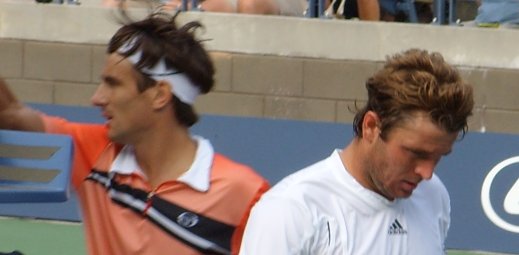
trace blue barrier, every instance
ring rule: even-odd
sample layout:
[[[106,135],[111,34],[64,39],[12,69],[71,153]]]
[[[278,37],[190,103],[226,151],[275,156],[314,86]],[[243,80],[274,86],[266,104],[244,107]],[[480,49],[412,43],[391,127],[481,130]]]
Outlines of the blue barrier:
[[[519,254],[519,211],[507,209],[507,204],[515,203],[515,207],[519,206],[519,191],[514,188],[519,181],[519,164],[509,160],[519,156],[519,136],[515,135],[488,133],[477,133],[471,132],[459,143],[455,144],[452,155],[445,157],[438,165],[437,172],[448,189],[451,197],[452,216],[451,228],[448,235],[447,243],[448,247],[466,249]],[[501,219],[513,228],[506,229],[497,224]],[[494,176],[490,173],[492,169],[497,169]],[[488,189],[483,188],[485,182],[488,183]],[[496,215],[491,215],[487,211],[494,211]]]
[[[68,197],[71,164],[73,149],[71,137],[60,135],[50,135],[39,133],[0,130],[0,203],[45,202],[57,202],[66,201]]]

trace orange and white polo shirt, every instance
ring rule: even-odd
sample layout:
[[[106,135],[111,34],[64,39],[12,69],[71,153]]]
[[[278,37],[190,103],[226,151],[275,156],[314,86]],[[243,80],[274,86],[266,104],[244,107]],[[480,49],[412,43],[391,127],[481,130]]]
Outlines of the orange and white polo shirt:
[[[81,207],[89,254],[127,255],[132,254],[180,254],[184,255],[207,254],[237,254],[245,225],[251,208],[259,198],[269,187],[267,181],[254,172],[250,167],[235,162],[222,155],[214,153],[213,148],[209,141],[199,137],[193,137],[198,143],[195,159],[189,170],[177,179],[164,182],[153,191],[137,163],[131,146],[122,146],[112,143],[108,140],[105,126],[70,122],[60,118],[43,116],[46,131],[50,133],[70,134],[74,139],[73,185],[76,187]]]

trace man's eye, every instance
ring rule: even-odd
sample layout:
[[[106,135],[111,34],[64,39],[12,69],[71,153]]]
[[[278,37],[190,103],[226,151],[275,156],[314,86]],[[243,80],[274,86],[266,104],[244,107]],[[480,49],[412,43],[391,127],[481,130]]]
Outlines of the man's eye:
[[[426,159],[430,156],[427,153],[418,151],[412,151],[412,153],[414,156],[415,157],[421,159]]]

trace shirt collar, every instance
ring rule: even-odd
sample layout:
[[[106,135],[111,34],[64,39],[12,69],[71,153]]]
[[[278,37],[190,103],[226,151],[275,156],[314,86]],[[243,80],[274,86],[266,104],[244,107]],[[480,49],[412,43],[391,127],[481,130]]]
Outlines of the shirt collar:
[[[208,191],[210,184],[210,175],[214,154],[214,150],[209,140],[199,136],[191,136],[198,144],[195,158],[189,169],[180,176],[177,180],[186,184],[198,191],[204,192]],[[129,145],[125,145],[112,163],[109,172],[125,175],[136,174],[146,177],[145,173],[141,169],[136,160],[133,146]]]

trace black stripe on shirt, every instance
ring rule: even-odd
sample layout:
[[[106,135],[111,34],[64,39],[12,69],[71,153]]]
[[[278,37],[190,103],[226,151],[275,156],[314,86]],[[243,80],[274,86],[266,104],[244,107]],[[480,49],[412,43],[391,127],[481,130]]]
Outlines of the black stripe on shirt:
[[[230,254],[230,246],[235,227],[196,213],[165,200],[156,195],[151,196],[148,201],[148,192],[125,185],[117,183],[107,172],[92,170],[91,174],[86,179],[104,186],[108,195],[113,202],[129,209],[148,219],[156,225],[178,240],[191,247],[205,254]],[[196,219],[197,223],[192,226],[186,223],[182,224],[182,219],[186,214],[188,219]]]

